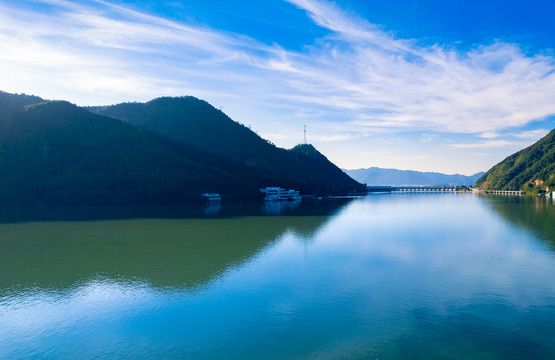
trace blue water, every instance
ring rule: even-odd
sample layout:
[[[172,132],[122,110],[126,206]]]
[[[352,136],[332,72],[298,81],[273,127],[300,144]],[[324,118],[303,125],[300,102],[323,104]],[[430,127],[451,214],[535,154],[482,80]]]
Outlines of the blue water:
[[[12,218],[0,226],[0,358],[69,359],[150,359],[154,358],[209,359],[546,359],[555,357],[555,204],[548,200],[519,197],[482,197],[472,194],[377,194],[357,199],[304,202],[270,208],[258,205],[213,208],[190,217],[128,218],[35,221],[32,217],[19,221]]]

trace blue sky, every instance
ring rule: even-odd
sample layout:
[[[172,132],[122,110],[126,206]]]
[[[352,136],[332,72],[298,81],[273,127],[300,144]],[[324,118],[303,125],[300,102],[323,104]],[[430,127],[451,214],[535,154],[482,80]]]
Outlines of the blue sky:
[[[340,167],[350,169],[376,166],[380,167],[468,174],[484,171],[507,156],[535,142],[555,126],[555,6],[551,1],[398,0],[338,1],[305,0],[239,1],[180,1],[128,0],[85,1],[45,0],[0,1],[0,90],[38,95],[48,99],[66,99],[80,105],[102,105],[128,101],[144,101],[160,96],[192,95],[206,100],[280,147],[291,147],[303,140],[303,125],[307,126],[308,140]]]

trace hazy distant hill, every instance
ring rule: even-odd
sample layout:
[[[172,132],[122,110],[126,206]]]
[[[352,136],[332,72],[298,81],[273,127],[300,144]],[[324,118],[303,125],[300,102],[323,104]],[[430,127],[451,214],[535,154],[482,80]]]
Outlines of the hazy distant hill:
[[[552,188],[555,187],[555,129],[534,144],[510,156],[487,171],[481,178],[477,180],[476,185],[483,189],[506,190],[520,190],[528,192],[537,191],[548,186]],[[530,185],[534,180],[539,180],[538,186]]]
[[[124,120],[154,134],[174,145],[176,150],[185,155],[202,150],[206,152],[198,160],[215,165],[220,164],[231,171],[255,182],[259,187],[272,186],[279,186],[297,189],[306,194],[346,194],[353,191],[364,191],[364,187],[349,177],[310,145],[303,145],[290,150],[279,148],[259,136],[248,128],[232,119],[205,101],[189,96],[183,97],[167,97],[155,99],[145,103],[125,103],[111,106],[90,108],[95,112]]]
[[[421,172],[409,170],[386,169],[374,167],[365,169],[345,170],[346,173],[359,182],[364,183],[370,186],[382,186],[386,185],[395,186],[405,186],[420,185],[431,186],[454,185],[472,185],[478,178],[485,173],[481,172],[470,176],[460,175],[450,175],[434,172]]]
[[[69,205],[133,205],[174,204],[203,201],[201,194],[205,192],[220,192],[226,199],[247,200],[259,199],[261,195],[258,189],[264,186],[280,186],[299,189],[305,194],[345,194],[353,190],[360,190],[362,186],[344,174],[314,149],[308,158],[300,153],[277,148],[263,140],[246,128],[227,118],[220,117],[221,123],[213,125],[230,129],[225,134],[213,130],[211,140],[215,143],[226,143],[228,151],[215,145],[215,152],[194,142],[182,141],[164,134],[156,134],[115,118],[97,114],[63,101],[45,102],[37,97],[0,93],[0,104],[9,104],[0,108],[0,167],[2,171],[0,178],[0,206]],[[156,117],[161,124],[172,118],[175,109],[163,101],[158,103]],[[208,130],[204,125],[197,126],[196,137]],[[181,114],[187,114],[188,108],[178,107]],[[241,148],[246,155],[242,158],[236,148]],[[204,115],[195,122],[208,121]]]

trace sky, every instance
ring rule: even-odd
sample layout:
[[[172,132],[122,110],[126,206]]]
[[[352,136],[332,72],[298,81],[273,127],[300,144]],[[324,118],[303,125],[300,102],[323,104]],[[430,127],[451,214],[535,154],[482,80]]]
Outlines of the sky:
[[[342,169],[377,167],[471,175],[488,169],[511,154],[532,144],[555,127],[555,2],[548,0],[529,1],[421,0],[270,0],[266,1],[172,0],[96,0],[86,1],[48,0],[0,0],[0,91],[31,94],[47,99],[64,99],[81,106],[113,104],[128,101],[147,101],[156,97],[191,95],[205,100],[280,147],[289,148],[303,141],[303,129],[306,124],[308,141]]]

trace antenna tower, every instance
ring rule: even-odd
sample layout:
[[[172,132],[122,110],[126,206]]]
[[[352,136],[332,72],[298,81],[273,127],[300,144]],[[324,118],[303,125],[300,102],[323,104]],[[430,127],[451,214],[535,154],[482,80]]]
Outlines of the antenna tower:
[[[306,125],[304,125],[304,140],[303,138],[304,144],[307,144],[306,129]]]

